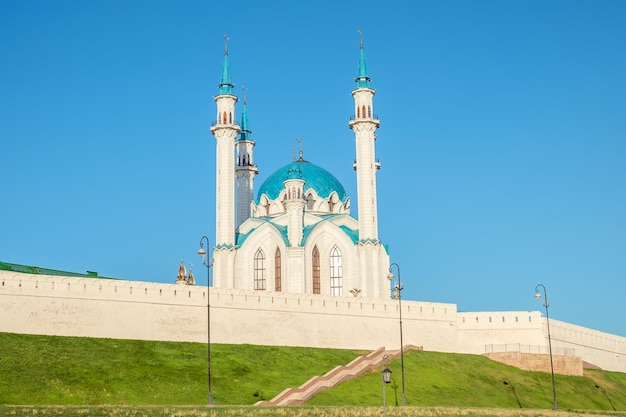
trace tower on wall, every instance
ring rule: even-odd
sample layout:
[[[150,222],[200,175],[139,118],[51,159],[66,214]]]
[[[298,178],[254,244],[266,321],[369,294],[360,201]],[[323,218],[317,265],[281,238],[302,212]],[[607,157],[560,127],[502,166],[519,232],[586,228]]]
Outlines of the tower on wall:
[[[235,249],[235,139],[241,130],[235,119],[235,104],[238,100],[232,92],[234,85],[231,80],[228,51],[228,39],[225,35],[225,49],[221,81],[218,87],[219,91],[218,95],[214,97],[217,107],[216,121],[210,129],[216,140],[216,234],[215,247],[213,256],[214,280],[218,282],[218,286],[227,287],[232,287],[232,272],[234,267]]]

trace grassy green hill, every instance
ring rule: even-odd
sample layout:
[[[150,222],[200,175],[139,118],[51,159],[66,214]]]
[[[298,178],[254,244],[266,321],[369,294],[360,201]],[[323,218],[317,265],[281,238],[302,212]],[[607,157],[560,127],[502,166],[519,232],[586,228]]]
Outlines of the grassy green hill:
[[[23,335],[0,333],[0,404],[48,404],[53,405],[117,404],[204,405],[207,401],[206,344]],[[408,406],[426,406],[528,408],[552,408],[551,374],[524,371],[492,361],[483,356],[410,351],[405,356],[405,381]],[[337,365],[346,364],[363,352],[333,349],[298,348],[215,344],[212,348],[212,375],[214,402],[220,405],[248,405],[262,399],[270,399],[287,387],[299,386],[313,376],[323,374]],[[594,410],[626,410],[626,374],[591,369],[582,377],[556,376],[557,394],[560,409]],[[345,382],[331,391],[322,392],[306,404],[315,406],[362,406],[380,407],[382,400],[382,386],[380,372],[373,372],[357,379]],[[401,401],[401,372],[399,360],[390,361],[393,382],[385,388],[390,408]]]

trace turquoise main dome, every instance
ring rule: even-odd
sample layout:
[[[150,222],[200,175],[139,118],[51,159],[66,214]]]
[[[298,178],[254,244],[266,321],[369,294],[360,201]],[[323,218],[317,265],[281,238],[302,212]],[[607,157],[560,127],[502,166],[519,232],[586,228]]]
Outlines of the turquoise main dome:
[[[327,198],[334,190],[338,195],[339,199],[344,202],[348,199],[344,188],[335,176],[326,170],[316,165],[302,159],[300,159],[280,168],[268,177],[263,183],[259,189],[257,196],[256,203],[258,204],[263,193],[271,200],[275,200],[284,188],[284,182],[288,179],[299,178],[305,181],[304,188],[304,192],[312,188],[321,198]]]

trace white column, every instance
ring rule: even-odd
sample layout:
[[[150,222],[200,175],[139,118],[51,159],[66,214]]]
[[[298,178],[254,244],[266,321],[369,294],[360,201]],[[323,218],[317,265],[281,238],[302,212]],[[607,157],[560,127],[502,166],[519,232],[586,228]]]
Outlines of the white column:
[[[375,131],[381,123],[373,116],[373,98],[375,91],[369,88],[358,88],[352,92],[355,102],[355,115],[348,125],[354,131],[356,144],[356,162],[354,167],[357,172],[358,216],[359,226],[359,240],[378,240],[378,234],[376,178],[376,172],[381,166],[375,159]]]

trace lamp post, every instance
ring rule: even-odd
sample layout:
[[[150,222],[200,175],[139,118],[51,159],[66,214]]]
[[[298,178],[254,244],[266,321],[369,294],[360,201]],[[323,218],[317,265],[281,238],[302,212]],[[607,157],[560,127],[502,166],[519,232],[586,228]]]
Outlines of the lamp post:
[[[400,279],[400,266],[396,263],[392,263],[389,268],[389,272],[388,279],[392,284],[394,280],[394,275],[392,271],[393,266],[395,266],[397,270],[397,282],[393,285],[391,289],[392,293],[392,299],[397,297],[399,305],[399,317],[400,339],[401,367],[402,396],[402,406],[406,406],[405,385],[404,357],[403,344],[402,316],[401,299],[401,292],[403,289],[403,284]]]
[[[543,299],[544,297],[543,306],[545,307],[546,315],[547,334],[548,338],[549,350],[551,373],[552,382],[553,400],[553,410],[557,410],[557,403],[555,383],[553,361],[551,343],[551,339],[549,323],[549,300],[548,302],[546,287],[542,284],[538,284],[535,289],[535,299],[541,300],[542,296],[538,289],[543,288]]]
[[[213,406],[211,373],[211,337],[210,308],[210,299],[209,295],[210,285],[210,269],[212,265],[212,261],[207,259],[207,252],[204,248],[203,241],[206,240],[207,250],[210,250],[210,243],[207,236],[203,236],[200,240],[200,247],[197,252],[202,259],[202,263],[207,269],[207,343],[207,357],[208,379],[208,406]]]
[[[597,384],[594,386],[602,393],[603,393],[606,398],[610,404],[614,411],[616,411],[616,409],[611,400],[604,389],[602,388]]]
[[[386,385],[390,383],[391,374],[392,372],[387,365],[385,367],[382,372],[382,381],[383,399],[384,413],[384,417],[387,417],[386,396]]]
[[[515,388],[509,381],[505,379],[503,382],[503,383],[513,394],[519,406],[519,408],[523,408],[518,396],[517,395],[515,389]]]

